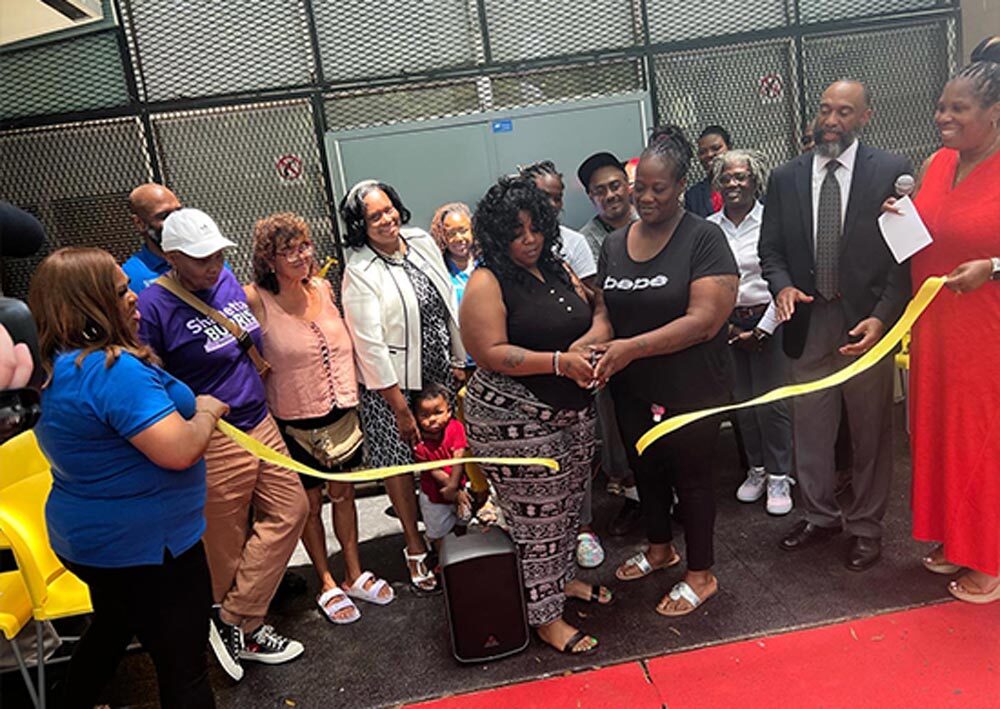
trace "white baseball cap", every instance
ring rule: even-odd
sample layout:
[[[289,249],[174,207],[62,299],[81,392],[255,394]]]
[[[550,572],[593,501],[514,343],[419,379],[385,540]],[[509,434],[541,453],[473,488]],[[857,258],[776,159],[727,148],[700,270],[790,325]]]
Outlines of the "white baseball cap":
[[[236,244],[223,236],[214,220],[201,210],[190,208],[183,208],[171,213],[163,223],[161,249],[165,252],[178,251],[192,258],[205,258],[225,248],[237,246]]]

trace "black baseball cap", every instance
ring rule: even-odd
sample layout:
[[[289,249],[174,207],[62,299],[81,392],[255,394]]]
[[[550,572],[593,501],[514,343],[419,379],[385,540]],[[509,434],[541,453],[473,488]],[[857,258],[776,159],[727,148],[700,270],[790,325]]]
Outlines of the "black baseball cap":
[[[589,190],[589,183],[594,173],[600,168],[609,166],[618,168],[624,172],[625,170],[624,164],[615,156],[608,152],[598,152],[585,159],[578,169],[577,174],[579,180],[585,191]]]

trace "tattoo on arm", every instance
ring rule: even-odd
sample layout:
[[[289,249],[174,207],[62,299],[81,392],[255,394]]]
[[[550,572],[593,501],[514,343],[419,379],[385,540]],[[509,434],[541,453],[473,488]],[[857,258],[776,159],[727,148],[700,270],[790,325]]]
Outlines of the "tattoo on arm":
[[[641,352],[647,352],[650,346],[648,340],[644,337],[639,337],[635,340],[635,344]]]
[[[525,350],[519,347],[512,346],[507,348],[507,351],[502,361],[503,366],[511,369],[515,369],[523,363],[525,359]]]

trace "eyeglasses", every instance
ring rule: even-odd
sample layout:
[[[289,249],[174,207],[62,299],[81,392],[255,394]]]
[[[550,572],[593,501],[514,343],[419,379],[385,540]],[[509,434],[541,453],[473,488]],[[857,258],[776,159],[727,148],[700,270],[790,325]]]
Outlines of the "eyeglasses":
[[[605,185],[598,185],[589,191],[590,196],[597,198],[603,198],[608,194],[620,191],[625,185],[624,181],[620,180],[615,180]]]
[[[719,177],[719,184],[724,186],[730,184],[745,184],[749,182],[751,178],[750,173],[744,172],[732,173],[724,174]]]
[[[314,248],[313,244],[307,242],[295,247],[287,249],[278,254],[288,263],[296,263],[302,260],[310,258],[314,253]]]

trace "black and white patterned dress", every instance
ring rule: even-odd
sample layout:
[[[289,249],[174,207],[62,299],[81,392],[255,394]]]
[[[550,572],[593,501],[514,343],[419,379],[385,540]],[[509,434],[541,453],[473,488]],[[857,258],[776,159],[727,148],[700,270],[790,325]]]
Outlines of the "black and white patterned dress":
[[[476,455],[491,457],[539,457],[555,459],[561,467],[557,472],[541,466],[480,466],[497,493],[497,499],[518,550],[526,596],[529,623],[536,628],[562,617],[566,583],[574,578],[576,537],[596,446],[596,416],[592,395],[571,379],[551,373],[512,377],[480,367],[468,383],[465,405],[467,440]],[[557,273],[545,273],[541,279],[527,273],[498,279],[506,312],[508,345],[536,352],[564,352],[590,328],[592,312],[588,303],[568,279]]]
[[[559,472],[538,466],[512,466],[482,465],[481,469],[496,489],[498,501],[518,549],[526,595],[529,625],[537,627],[561,618],[565,601],[564,586],[575,576],[575,549],[582,502],[596,447],[596,413],[592,404],[580,410],[556,409],[539,400],[530,390],[514,378],[479,368],[469,381],[465,405],[465,415],[468,440],[476,455],[492,457],[538,457],[555,459],[560,465]]]
[[[430,279],[406,256],[399,258],[380,256],[390,268],[402,268],[411,282],[419,305],[421,345],[421,379],[424,385],[433,381],[444,386],[454,395],[457,390],[451,365],[451,341],[448,323],[449,317],[446,305]],[[409,445],[400,438],[393,411],[380,393],[361,386],[360,397],[360,418],[365,437],[366,466],[383,467],[413,463],[413,452]],[[412,392],[404,390],[403,394],[409,403]]]

